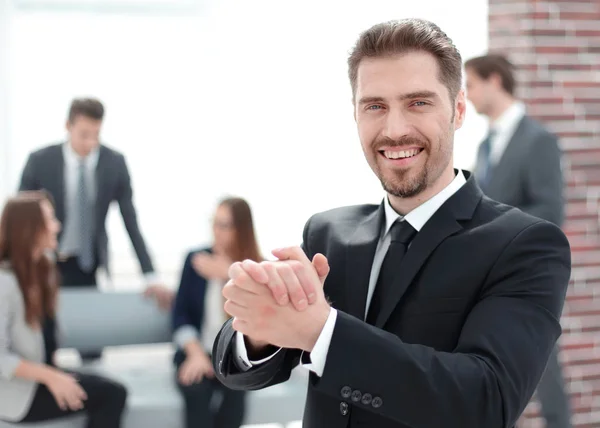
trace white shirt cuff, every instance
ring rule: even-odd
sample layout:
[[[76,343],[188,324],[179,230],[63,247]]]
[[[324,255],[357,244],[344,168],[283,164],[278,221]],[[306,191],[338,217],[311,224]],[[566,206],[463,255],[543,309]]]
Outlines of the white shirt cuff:
[[[242,371],[248,371],[254,366],[261,364],[268,361],[280,352],[282,348],[279,348],[276,352],[269,356],[260,360],[252,361],[248,359],[247,350],[245,344],[244,336],[236,331],[233,346],[233,352],[235,359],[236,366]]]
[[[188,342],[192,340],[198,340],[199,336],[198,330],[194,327],[190,325],[183,325],[176,329],[173,335],[173,341],[180,349],[184,349]]]
[[[302,366],[314,372],[317,376],[322,377],[324,370],[327,357],[334,330],[337,317],[337,312],[334,308],[330,308],[330,313],[324,326],[318,338],[310,355],[310,363],[303,363]],[[301,357],[301,362],[303,359],[303,354]]]
[[[146,286],[149,286],[156,285],[160,284],[160,279],[159,275],[155,272],[149,272],[144,274],[144,278]]]

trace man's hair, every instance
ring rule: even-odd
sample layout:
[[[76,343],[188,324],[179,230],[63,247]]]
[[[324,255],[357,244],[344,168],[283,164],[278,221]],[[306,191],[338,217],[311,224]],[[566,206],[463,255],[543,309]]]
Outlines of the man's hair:
[[[100,101],[96,99],[90,98],[78,98],[73,100],[70,107],[69,112],[68,119],[72,124],[77,116],[84,116],[96,120],[103,120],[104,114],[104,107]]]
[[[489,54],[469,59],[465,64],[465,69],[472,69],[481,79],[488,79],[493,74],[497,74],[501,80],[502,88],[511,95],[514,95],[516,83],[513,71],[515,66],[504,56],[500,54]]]
[[[352,88],[353,98],[356,94],[358,68],[362,60],[366,58],[383,58],[413,52],[427,52],[435,57],[439,66],[439,80],[448,88],[451,100],[454,101],[462,85],[462,61],[460,53],[451,40],[437,25],[429,21],[421,19],[405,19],[377,24],[362,33],[351,52],[348,60],[349,76]]]

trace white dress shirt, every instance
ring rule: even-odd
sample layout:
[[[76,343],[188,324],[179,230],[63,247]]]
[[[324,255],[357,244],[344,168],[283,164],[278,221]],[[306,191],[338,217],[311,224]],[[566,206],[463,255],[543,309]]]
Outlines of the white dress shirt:
[[[223,307],[223,302],[222,289],[225,283],[224,281],[216,280],[208,280],[204,302],[204,313],[202,325],[202,330],[199,332],[195,326],[188,325],[184,325],[175,330],[173,338],[174,342],[180,349],[184,349],[186,344],[191,340],[199,340],[207,353],[211,353],[214,342],[224,322],[225,314]]]
[[[407,221],[418,233],[436,211],[455,193],[466,183],[463,172],[459,170],[453,181],[440,192],[404,216],[399,215],[391,206],[387,197],[384,202],[385,216],[385,225],[381,233],[374,257],[370,276],[365,313],[366,317],[383,261],[390,244],[391,238],[389,231],[395,221]],[[334,330],[337,314],[335,309],[331,308],[328,318],[310,354],[310,363],[302,365],[319,376],[323,374],[327,356]],[[265,362],[274,356],[279,350],[274,354],[260,361],[249,361],[243,335],[236,333],[233,349],[237,364],[240,370],[246,371],[255,365]]]
[[[524,117],[526,112],[525,105],[521,102],[515,101],[498,119],[490,124],[490,131],[494,132],[494,135],[490,142],[491,146],[490,157],[490,163],[493,165],[497,165],[516,130],[520,122]]]

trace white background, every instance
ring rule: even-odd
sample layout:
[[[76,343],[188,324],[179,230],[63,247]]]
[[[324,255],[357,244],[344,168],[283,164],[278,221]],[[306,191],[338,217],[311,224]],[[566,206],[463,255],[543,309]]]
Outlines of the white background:
[[[422,17],[436,22],[454,41],[465,59],[485,53],[487,46],[487,1],[463,0],[459,10],[454,3],[441,0],[401,1],[346,1],[205,0],[197,13],[162,13],[149,7],[147,11],[69,11],[65,9],[24,9],[7,0],[0,1],[0,198],[15,192],[28,152],[64,137],[64,123],[71,98],[88,95],[100,98],[107,108],[103,141],[127,155],[141,227],[158,269],[169,286],[174,286],[185,250],[210,240],[209,220],[218,198],[231,194],[247,198],[253,207],[261,247],[266,255],[272,247],[300,243],[304,222],[314,212],[342,205],[381,201],[383,191],[363,158],[353,120],[346,64],[347,54],[360,31],[380,21],[409,17]],[[136,287],[141,284],[140,269],[115,206],[108,220],[116,287]],[[471,168],[477,145],[485,132],[485,121],[469,106],[465,127],[456,134],[455,162],[458,167]]]

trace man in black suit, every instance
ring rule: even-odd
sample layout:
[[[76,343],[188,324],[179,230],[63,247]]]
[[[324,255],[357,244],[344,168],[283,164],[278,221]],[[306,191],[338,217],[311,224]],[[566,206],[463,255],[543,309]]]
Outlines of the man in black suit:
[[[368,427],[387,428],[490,428],[513,427],[533,393],[561,330],[559,322],[570,273],[570,251],[567,239],[557,226],[485,197],[469,172],[453,169],[453,137],[465,118],[465,97],[461,87],[461,56],[450,40],[436,25],[424,20],[414,19],[378,24],[361,35],[348,61],[359,137],[366,159],[388,193],[381,204],[340,208],[314,215],[305,226],[302,246],[274,250],[279,261],[234,263],[230,269],[231,279],[224,288],[225,308],[235,319],[224,324],[212,350],[216,377],[230,388],[254,390],[287,381],[293,368],[301,363],[311,371],[303,423],[308,428]]]
[[[503,55],[491,54],[470,59],[465,63],[467,96],[477,111],[490,119],[490,128],[487,136],[480,145],[474,174],[483,192],[490,198],[518,208],[525,212],[553,223],[561,227],[564,217],[563,180],[561,165],[561,154],[556,136],[526,114],[525,105],[514,97],[516,83],[512,64]],[[564,380],[558,357],[558,347],[554,347],[537,391],[547,428],[571,428],[571,414],[568,396],[565,392]]]
[[[73,99],[66,124],[68,135],[67,141],[45,147],[30,154],[22,174],[20,190],[33,190],[44,189],[52,195],[56,203],[56,215],[63,225],[59,238],[58,265],[64,286],[96,286],[96,270],[101,266],[108,270],[108,239],[105,223],[109,207],[113,200],[118,202],[124,223],[146,278],[147,285],[146,294],[155,298],[162,307],[169,308],[173,293],[158,283],[154,268],[138,225],[137,216],[133,202],[131,180],[124,156],[116,151],[100,143],[100,132],[104,114],[104,108],[101,102],[95,99]]]

